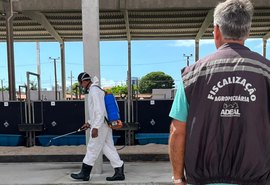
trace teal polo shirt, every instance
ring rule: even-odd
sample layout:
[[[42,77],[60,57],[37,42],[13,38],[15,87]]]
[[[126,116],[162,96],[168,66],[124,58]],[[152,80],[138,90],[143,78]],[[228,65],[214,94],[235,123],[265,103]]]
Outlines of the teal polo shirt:
[[[173,102],[171,110],[169,114],[170,117],[174,119],[178,120],[182,122],[186,122],[187,118],[189,105],[188,104],[185,93],[184,88],[183,82],[181,78],[180,81],[176,95]]]
[[[169,114],[170,117],[174,119],[178,120],[182,122],[186,122],[187,120],[189,106],[187,101],[184,89],[184,87],[182,79],[180,79],[180,81],[178,89],[174,100],[172,106],[171,110]],[[238,185],[236,184],[228,184],[221,183],[217,184],[205,184],[208,185]],[[187,184],[190,185],[192,184]]]

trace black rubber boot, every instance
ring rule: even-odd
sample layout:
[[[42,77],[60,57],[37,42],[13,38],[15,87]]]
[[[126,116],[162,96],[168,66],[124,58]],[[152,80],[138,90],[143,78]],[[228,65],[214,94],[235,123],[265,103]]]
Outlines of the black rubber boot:
[[[116,181],[125,180],[124,169],[124,165],[123,163],[122,167],[114,168],[115,172],[115,174],[111,177],[107,177],[106,180],[109,181]]]
[[[74,173],[71,174],[71,177],[74,179],[86,181],[88,181],[90,177],[91,169],[92,171],[92,166],[88,165],[83,163],[82,166],[82,168],[80,172],[76,174]]]

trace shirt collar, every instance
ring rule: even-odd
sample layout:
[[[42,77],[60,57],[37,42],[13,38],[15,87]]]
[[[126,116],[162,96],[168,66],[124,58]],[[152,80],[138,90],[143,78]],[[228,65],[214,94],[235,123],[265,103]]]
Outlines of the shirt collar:
[[[217,49],[220,50],[221,50],[229,48],[236,49],[251,50],[245,46],[241,44],[235,43],[226,43],[224,44]]]

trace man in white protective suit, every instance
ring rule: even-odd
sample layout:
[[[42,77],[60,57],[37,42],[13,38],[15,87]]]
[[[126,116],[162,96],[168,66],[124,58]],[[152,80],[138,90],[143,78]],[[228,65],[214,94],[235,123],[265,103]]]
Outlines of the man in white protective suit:
[[[83,88],[85,93],[88,97],[88,102],[89,118],[88,122],[84,124],[81,128],[84,129],[89,129],[90,135],[89,141],[87,147],[87,151],[83,161],[82,167],[80,173],[72,173],[71,176],[74,179],[88,181],[89,179],[92,168],[101,151],[109,160],[111,164],[115,171],[114,176],[105,178],[108,181],[116,181],[125,179],[124,170],[124,162],[120,158],[114,145],[112,133],[112,130],[105,121],[105,116],[107,116],[104,99],[105,92],[99,88],[99,81],[96,76],[91,78],[89,74],[85,72],[83,72],[78,75],[78,81],[79,85]]]

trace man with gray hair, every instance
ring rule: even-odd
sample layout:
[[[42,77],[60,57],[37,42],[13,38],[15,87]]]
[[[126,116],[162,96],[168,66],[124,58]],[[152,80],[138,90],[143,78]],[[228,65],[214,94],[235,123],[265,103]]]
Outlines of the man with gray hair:
[[[249,0],[228,0],[217,5],[214,12],[214,36],[215,44],[217,48],[216,52],[183,69],[181,75],[182,79],[180,83],[176,96],[171,109],[170,115],[173,119],[171,125],[169,144],[170,159],[173,171],[173,180],[175,185],[184,185],[188,184],[197,185],[213,184],[270,185],[270,129],[270,61],[258,54],[249,50],[244,44],[249,35],[253,13],[253,6]]]

